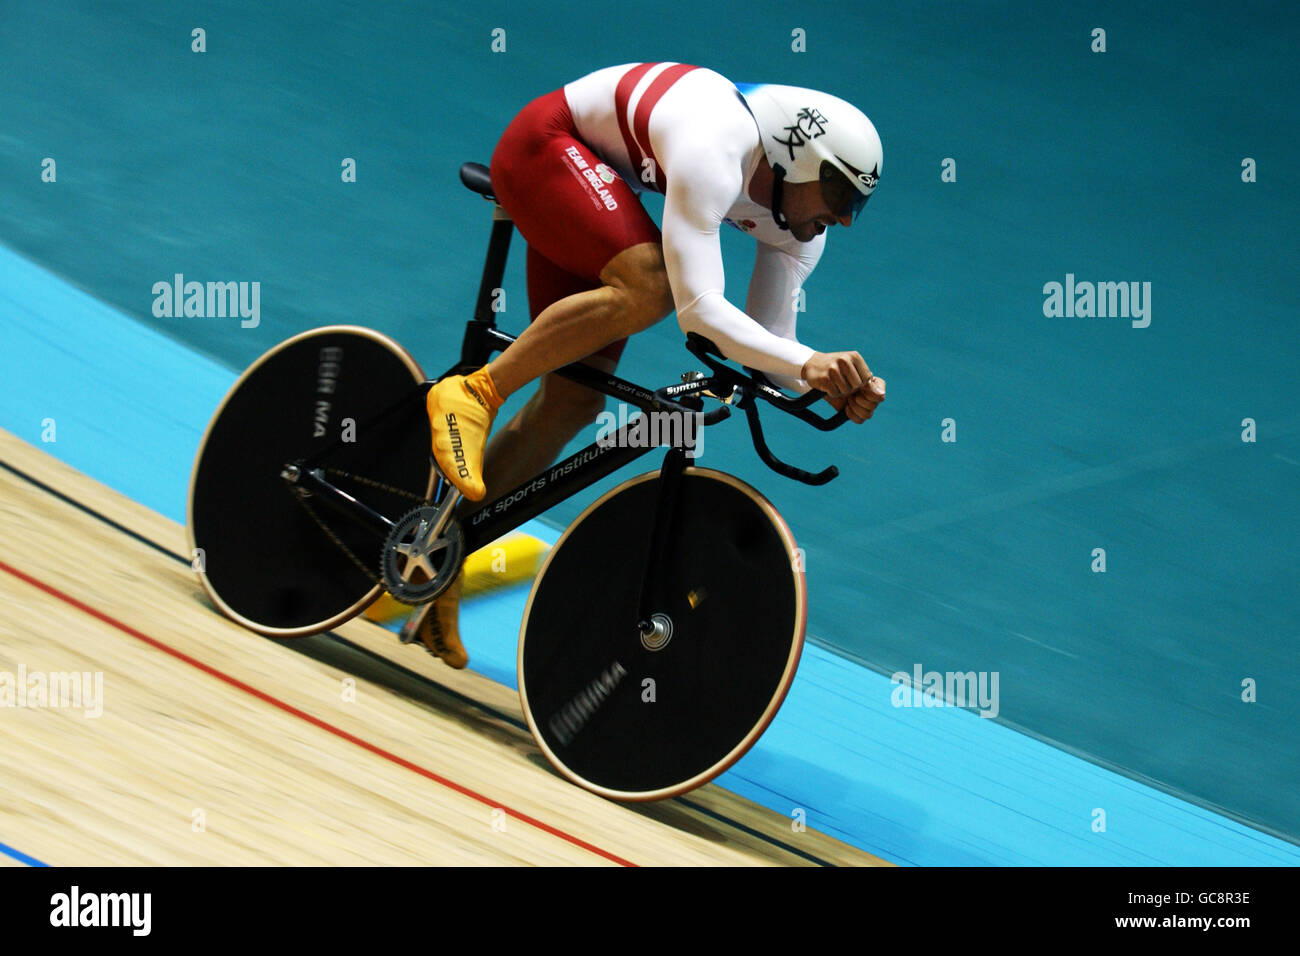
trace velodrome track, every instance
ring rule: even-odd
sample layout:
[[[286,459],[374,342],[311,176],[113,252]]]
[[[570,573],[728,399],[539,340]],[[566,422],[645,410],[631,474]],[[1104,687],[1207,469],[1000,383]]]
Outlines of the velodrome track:
[[[879,859],[811,830],[793,833],[789,820],[713,785],[674,800],[639,806],[612,803],[574,787],[550,770],[525,728],[515,693],[473,672],[455,672],[396,642],[389,631],[360,618],[329,634],[275,642],[245,630],[216,614],[185,559],[184,529],[79,473],[4,431],[0,434],[0,654],[12,670],[20,659],[30,671],[104,673],[102,716],[52,707],[14,708],[0,724],[0,772],[5,779],[0,830],[24,842],[5,862],[38,861],[55,865],[327,864],[746,865],[885,864]]]
[[[102,830],[122,861],[171,861],[181,847],[196,864],[225,859],[202,837],[233,830],[244,861],[320,860],[327,847],[346,855],[376,840],[409,861],[450,862],[440,842],[416,839],[388,820],[447,821],[410,803],[423,786],[469,809],[453,828],[459,847],[481,826],[504,820],[512,838],[523,826],[511,809],[634,863],[691,862],[666,834],[723,863],[737,860],[729,846],[778,862],[872,862],[875,856],[899,865],[1296,865],[1296,846],[961,708],[898,707],[890,678],[809,643],[783,711],[751,752],[712,787],[664,804],[630,809],[591,801],[549,772],[520,724],[511,684],[523,588],[483,596],[462,609],[474,673],[455,674],[379,627],[357,621],[336,635],[275,644],[230,624],[210,609],[186,560],[181,526],[188,474],[202,429],[235,375],[31,263],[0,248],[0,374],[5,435],[0,454],[0,535],[0,576],[0,680],[21,670],[69,671],[80,666],[104,672],[104,717],[89,719],[74,711],[0,708],[0,856],[22,863],[103,861]],[[383,812],[366,816],[357,797],[377,780],[378,765],[405,785],[387,790]],[[275,706],[271,697],[410,763],[405,767]],[[497,739],[522,776],[468,766]],[[161,649],[174,649],[265,694],[260,698]],[[810,831],[828,833],[874,856],[822,848]],[[251,758],[273,726],[284,733],[270,757]],[[644,854],[604,834],[613,834],[642,833]],[[1109,830],[1099,834],[1089,825],[1098,806],[1107,811]],[[344,702],[342,680],[357,678],[357,703]],[[142,785],[157,786],[175,771],[164,792],[142,800]],[[365,841],[347,838],[364,819],[371,821]],[[791,826],[805,815],[808,832]]]

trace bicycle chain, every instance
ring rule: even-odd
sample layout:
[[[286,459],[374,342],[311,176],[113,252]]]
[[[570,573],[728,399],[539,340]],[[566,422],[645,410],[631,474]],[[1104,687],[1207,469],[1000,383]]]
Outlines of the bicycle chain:
[[[368,579],[382,587],[386,587],[382,577],[356,556],[353,552],[323,520],[308,503],[305,496],[295,492],[294,496],[313,520],[330,539],[354,564]],[[397,496],[409,498],[425,504],[431,504],[428,498],[379,481],[350,473],[339,468],[321,468],[323,473],[331,477],[342,477],[363,484],[369,485]]]
[[[327,475],[343,477],[359,483],[366,484],[379,489],[401,497],[405,497],[426,504],[432,503],[426,496],[417,494],[379,481],[350,473],[339,468],[327,468],[320,469]]]

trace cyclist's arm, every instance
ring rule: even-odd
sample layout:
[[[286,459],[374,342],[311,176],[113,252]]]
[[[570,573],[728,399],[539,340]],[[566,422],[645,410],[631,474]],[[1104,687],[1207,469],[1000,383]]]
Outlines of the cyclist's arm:
[[[801,291],[803,284],[820,259],[825,243],[824,233],[806,244],[792,238],[782,247],[759,242],[746,305],[746,313],[775,335],[796,343],[796,325],[803,298]],[[780,386],[801,393],[806,392],[811,386],[796,375],[770,374],[771,379]]]
[[[662,230],[665,261],[680,326],[684,332],[694,331],[712,340],[727,358],[777,377],[795,381],[814,349],[773,333],[724,298],[725,280],[719,232],[724,216],[740,192],[743,180],[739,157],[694,155],[664,166],[672,170],[665,199]]]
[[[777,245],[760,244],[746,310],[776,334],[795,341],[795,327],[803,298],[799,291],[819,260],[824,247],[824,234],[804,244],[790,236]],[[846,409],[851,420],[859,423],[869,418],[884,394],[884,380],[871,377],[865,362],[857,353],[840,352],[819,355],[812,374],[825,373],[830,367],[839,367],[839,371],[831,375],[831,383],[849,379],[842,364],[847,363],[855,367],[862,384],[850,395],[835,396],[833,391],[827,394],[827,400],[837,411]],[[773,375],[777,385],[802,393],[813,387],[808,381]],[[867,383],[874,383],[870,392],[864,390]]]

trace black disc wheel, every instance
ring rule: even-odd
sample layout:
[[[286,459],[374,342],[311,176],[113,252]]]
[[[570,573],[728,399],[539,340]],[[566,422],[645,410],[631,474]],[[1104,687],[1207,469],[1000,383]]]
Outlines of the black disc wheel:
[[[305,460],[321,468],[327,481],[392,521],[418,505],[431,491],[430,436],[421,387],[425,378],[416,362],[390,338],[362,327],[332,326],[304,332],[272,348],[245,371],[222,401],[200,444],[190,484],[187,526],[194,564],[206,591],[223,613],[257,632],[279,637],[305,635],[333,627],[362,610],[381,593],[379,561],[384,536],[333,512],[311,496],[301,499],[282,475],[288,464]]]
[[[633,478],[605,494],[576,519],[552,550],[536,580],[524,614],[518,650],[518,677],[524,713],[542,752],[562,774],[580,786],[616,800],[654,800],[677,795],[707,782],[741,757],[770,724],[791,685],[801,652],[806,624],[806,584],[792,536],[775,508],[753,488],[728,474],[689,467],[683,473],[664,559],[657,569],[648,631],[639,629],[639,602],[661,482],[656,472]]]

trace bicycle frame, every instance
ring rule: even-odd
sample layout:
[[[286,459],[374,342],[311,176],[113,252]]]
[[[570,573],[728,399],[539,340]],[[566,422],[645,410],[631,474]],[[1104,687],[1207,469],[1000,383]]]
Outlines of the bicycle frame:
[[[637,423],[634,419],[603,442],[596,441],[481,506],[463,500],[461,524],[468,553],[487,544],[636,459],[662,447],[685,448],[659,439],[633,445],[628,436]],[[339,514],[374,530],[381,537],[391,530],[393,522],[326,480],[312,465],[328,453],[333,444],[309,459],[286,466],[286,477]],[[566,378],[622,400],[645,411],[667,411],[690,415],[698,411],[617,377],[578,363],[556,370]],[[425,395],[432,381],[417,387],[409,397],[376,416],[372,422]],[[487,353],[503,350],[514,338],[490,327],[492,347]],[[705,425],[720,420],[729,411],[725,407],[703,418]],[[473,368],[487,363],[486,357]]]
[[[653,440],[634,446],[628,439],[635,419],[603,442],[596,441],[499,496],[479,506],[463,500],[460,521],[467,554],[486,545],[636,459],[671,443]],[[475,370],[486,364],[494,353],[504,351],[516,338],[496,328],[491,303],[494,290],[501,285],[514,224],[497,205],[474,317],[467,323],[460,360],[441,377]],[[335,512],[384,536],[395,523],[326,480],[321,470],[311,467],[339,443],[335,441],[312,457],[286,466],[286,477]],[[556,374],[637,407],[644,412],[673,412],[685,415],[698,413],[700,401],[684,396],[693,408],[627,380],[578,362],[556,369]],[[418,398],[423,399],[434,379],[417,386],[409,396],[370,419],[375,422]],[[703,418],[706,425],[722,419],[729,413],[725,408]],[[680,454],[664,465],[680,469],[684,463]]]
[[[464,516],[461,522],[466,545],[470,552],[502,536],[553,506],[666,443],[652,441],[635,448],[627,438],[636,421],[630,422],[604,442],[596,441]],[[621,378],[578,362],[555,370],[562,377],[633,405],[645,412],[674,412],[687,415],[698,411]],[[482,310],[483,296],[480,292],[480,308],[467,327],[461,362],[446,373],[481,368],[494,352],[503,351],[515,338],[495,328],[490,310]],[[484,289],[496,288],[502,274],[509,235],[499,243],[501,220],[496,221],[484,274]],[[705,417],[706,424],[726,416]]]
[[[629,432],[639,423],[635,418],[607,440],[594,442],[483,505],[462,501],[457,510],[466,553],[475,551],[656,448],[670,448],[661,466],[661,492],[643,585],[643,629],[655,570],[671,526],[677,479],[685,465],[685,442],[667,441],[652,428],[650,441],[630,443]],[[807,410],[822,394],[814,391],[794,400],[764,382],[756,371],[747,376],[713,359],[723,357],[711,343],[691,333],[687,347],[708,365],[713,375],[683,376],[683,384],[652,390],[578,362],[556,369],[555,374],[639,408],[643,413],[670,412],[685,416],[700,414],[705,393],[744,410],[756,450],[763,462],[778,473],[809,484],[824,484],[839,472],[832,466],[814,475],[775,459],[763,439],[755,399],[759,397],[819,429],[830,430],[847,420],[844,411],[825,419]],[[459,361],[440,377],[475,371],[516,340],[496,327],[492,303],[502,281],[515,224],[491,196],[485,168],[462,169],[462,181],[494,203],[492,228],[473,318],[467,323]],[[331,449],[337,441],[307,460],[286,465],[285,478],[353,521],[369,527],[381,537],[393,529],[394,523],[326,480],[322,471],[311,466]],[[423,400],[434,379],[417,386],[411,394],[372,419],[378,420],[417,398]],[[728,417],[731,409],[725,404],[700,418],[705,427]]]

